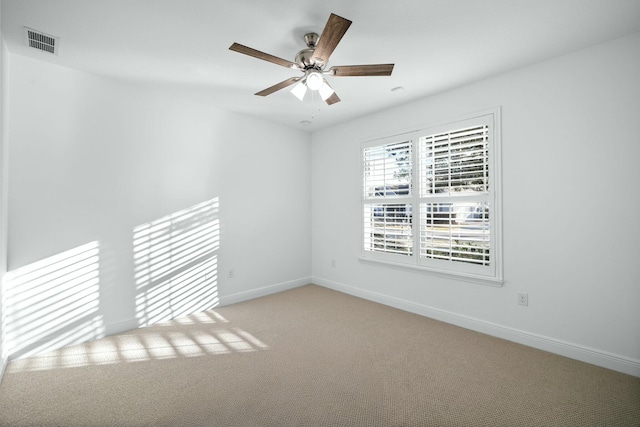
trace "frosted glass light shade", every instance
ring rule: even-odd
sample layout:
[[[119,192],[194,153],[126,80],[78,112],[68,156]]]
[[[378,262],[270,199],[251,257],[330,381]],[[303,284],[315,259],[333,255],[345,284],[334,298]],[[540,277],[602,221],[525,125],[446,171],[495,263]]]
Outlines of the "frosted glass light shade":
[[[307,88],[303,81],[299,81],[291,90],[291,93],[294,95],[301,101],[303,100],[307,90]]]
[[[326,101],[334,92],[334,91],[331,86],[327,83],[327,81],[323,79],[323,83],[319,89],[319,93],[323,101]]]

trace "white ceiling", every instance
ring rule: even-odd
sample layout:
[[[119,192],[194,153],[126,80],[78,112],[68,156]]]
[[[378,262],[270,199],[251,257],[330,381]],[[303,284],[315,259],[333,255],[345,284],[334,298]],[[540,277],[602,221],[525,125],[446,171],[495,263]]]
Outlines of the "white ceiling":
[[[632,33],[640,31],[640,0],[326,0],[85,0],[2,0],[2,31],[10,52],[101,75],[161,89],[205,103],[301,129],[312,131],[537,62]],[[321,32],[331,12],[354,21],[331,57],[328,65],[396,63],[391,77],[327,77],[343,102],[329,106],[318,100],[299,101],[285,89],[266,97],[259,97],[252,94],[283,80],[302,73],[227,50],[234,41],[293,62],[296,52],[305,47],[302,36],[309,31]],[[24,32],[25,26],[59,37],[60,50],[57,56],[26,47]],[[400,85],[404,90],[390,91]],[[302,126],[304,120],[313,122]]]

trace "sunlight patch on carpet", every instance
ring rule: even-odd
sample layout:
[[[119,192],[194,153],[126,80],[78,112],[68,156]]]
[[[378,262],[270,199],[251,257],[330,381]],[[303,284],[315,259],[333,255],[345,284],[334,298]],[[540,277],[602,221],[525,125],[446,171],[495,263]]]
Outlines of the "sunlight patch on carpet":
[[[133,363],[169,359],[201,357],[237,353],[255,352],[267,350],[269,346],[246,330],[236,327],[226,327],[230,322],[218,313],[210,310],[159,324],[152,327],[141,328],[128,333],[120,334],[31,357],[11,362],[8,369],[12,372],[23,372],[127,363]],[[213,325],[220,323],[219,328]]]

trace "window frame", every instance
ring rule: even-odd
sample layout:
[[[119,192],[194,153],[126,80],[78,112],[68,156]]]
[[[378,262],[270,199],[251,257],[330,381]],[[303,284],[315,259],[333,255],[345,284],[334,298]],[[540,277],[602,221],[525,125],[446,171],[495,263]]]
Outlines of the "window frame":
[[[494,286],[501,286],[503,282],[502,225],[501,138],[501,108],[498,107],[413,128],[363,140],[360,145],[360,192],[361,196],[360,211],[360,260],[407,269],[416,270],[437,276],[462,280]],[[411,255],[403,255],[367,250],[365,246],[366,231],[365,206],[374,203],[377,199],[367,196],[365,186],[365,151],[371,147],[382,146],[403,141],[411,141],[412,152],[410,186],[412,192],[409,196],[387,199],[379,199],[381,203],[406,203],[411,204],[412,215],[411,228],[413,247]],[[488,172],[489,192],[473,195],[435,195],[424,197],[421,187],[420,138],[486,124],[488,128]],[[475,265],[471,263],[424,258],[420,255],[421,207],[428,199],[431,203],[440,202],[446,203],[484,200],[490,204],[489,217],[489,251],[490,257],[489,266]]]

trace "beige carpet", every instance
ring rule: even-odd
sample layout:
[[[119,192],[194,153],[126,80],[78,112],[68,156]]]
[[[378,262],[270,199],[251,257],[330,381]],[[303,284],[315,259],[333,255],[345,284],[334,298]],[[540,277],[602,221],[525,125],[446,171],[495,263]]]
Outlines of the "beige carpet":
[[[218,309],[9,364],[0,391],[0,425],[7,426],[630,426],[640,426],[640,379],[484,335],[315,286],[308,286]]]

